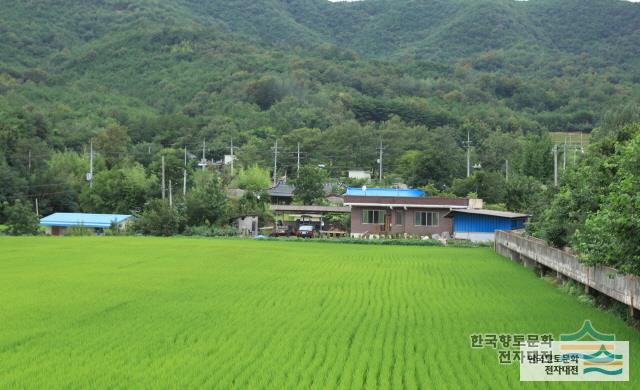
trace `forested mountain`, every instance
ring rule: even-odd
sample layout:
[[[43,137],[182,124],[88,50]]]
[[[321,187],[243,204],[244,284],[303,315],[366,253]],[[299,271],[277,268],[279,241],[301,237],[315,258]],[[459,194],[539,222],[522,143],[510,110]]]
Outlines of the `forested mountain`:
[[[548,182],[551,171],[547,131],[592,131],[607,111],[640,101],[640,5],[614,0],[516,1],[498,0],[371,0],[349,3],[332,3],[322,0],[222,0],[36,0],[15,2],[0,0],[0,201],[39,196],[43,210],[91,208],[91,202],[80,202],[89,140],[96,139],[96,152],[105,159],[103,172],[137,168],[147,179],[148,196],[157,196],[158,187],[150,184],[158,174],[159,154],[176,153],[184,146],[195,155],[205,139],[207,159],[221,159],[233,138],[241,164],[270,167],[276,138],[280,146],[280,176],[291,171],[295,160],[292,152],[300,142],[305,163],[325,163],[337,178],[349,167],[375,169],[378,143],[384,142],[386,173],[414,185],[432,184],[448,190],[465,172],[463,142],[469,130],[475,147],[473,159],[483,165],[487,174],[499,173],[508,158],[514,173]],[[75,164],[70,177],[60,178],[61,153]],[[121,208],[142,207],[144,195]],[[492,201],[505,202],[505,194],[496,194]],[[180,181],[181,170],[176,168],[175,181]]]

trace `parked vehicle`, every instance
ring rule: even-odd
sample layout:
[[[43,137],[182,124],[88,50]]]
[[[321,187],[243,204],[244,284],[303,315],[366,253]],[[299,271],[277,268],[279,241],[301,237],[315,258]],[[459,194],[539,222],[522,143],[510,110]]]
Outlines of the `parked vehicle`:
[[[303,225],[298,228],[296,235],[297,237],[306,238],[313,238],[315,235],[316,231],[314,226],[312,225]]]
[[[292,234],[290,225],[285,224],[281,222],[283,221],[279,221],[275,223],[277,224],[273,230],[273,234],[272,232],[271,235],[278,237],[286,236],[287,237],[291,235]]]

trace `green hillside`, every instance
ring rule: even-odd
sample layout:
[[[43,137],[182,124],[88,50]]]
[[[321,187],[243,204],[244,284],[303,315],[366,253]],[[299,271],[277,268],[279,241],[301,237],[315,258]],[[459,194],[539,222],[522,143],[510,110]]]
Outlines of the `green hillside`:
[[[281,149],[279,175],[290,174],[296,161],[292,151],[300,142],[304,163],[325,164],[333,177],[343,176],[347,168],[375,169],[379,141],[385,142],[385,172],[412,185],[433,184],[448,190],[465,173],[463,142],[469,130],[474,142],[474,159],[491,172],[500,172],[507,158],[515,174],[533,177],[543,183],[551,179],[550,160],[534,156],[551,146],[546,131],[592,131],[607,112],[640,100],[639,31],[640,5],[618,1],[465,1],[461,0],[405,1],[370,0],[352,3],[332,3],[322,0],[261,1],[121,0],[1,2],[0,21],[0,170],[3,174],[0,201],[38,196],[47,211],[47,198],[56,197],[49,186],[62,180],[51,171],[50,160],[53,152],[85,153],[90,140],[116,124],[126,128],[123,148],[117,151],[118,164],[140,163],[150,176],[160,173],[150,167],[162,149],[187,147],[195,155],[205,139],[208,159],[221,159],[233,138],[241,164],[272,166],[273,144],[277,138]],[[69,209],[77,208],[77,199],[71,202],[50,201]],[[115,151],[95,150],[104,157]]]

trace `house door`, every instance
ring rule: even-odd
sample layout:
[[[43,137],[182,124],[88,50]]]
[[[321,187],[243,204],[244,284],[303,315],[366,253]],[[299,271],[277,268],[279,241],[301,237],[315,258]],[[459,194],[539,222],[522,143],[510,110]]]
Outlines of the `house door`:
[[[390,212],[385,212],[384,223],[384,228],[385,232],[390,232],[391,230],[391,225],[392,213]]]

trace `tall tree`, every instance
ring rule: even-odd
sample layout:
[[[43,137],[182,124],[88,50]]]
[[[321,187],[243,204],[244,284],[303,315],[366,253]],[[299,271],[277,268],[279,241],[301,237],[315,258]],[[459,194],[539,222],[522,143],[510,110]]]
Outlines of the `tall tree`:
[[[325,171],[319,168],[308,165],[301,167],[299,177],[291,181],[295,188],[293,192],[295,199],[301,202],[305,205],[310,205],[324,197],[324,184],[327,178],[327,175]]]

